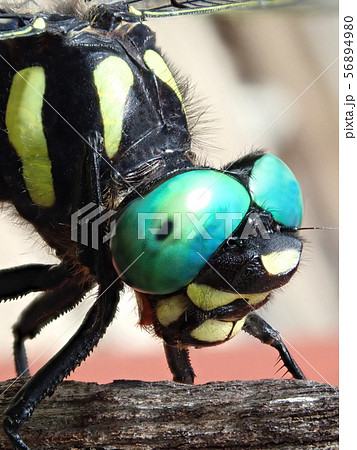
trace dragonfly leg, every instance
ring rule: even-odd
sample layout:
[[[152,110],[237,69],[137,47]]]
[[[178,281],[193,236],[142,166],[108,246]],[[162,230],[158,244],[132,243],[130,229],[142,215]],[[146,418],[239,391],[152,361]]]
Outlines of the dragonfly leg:
[[[186,384],[193,384],[195,376],[193,369],[190,362],[189,353],[188,349],[183,349],[169,345],[164,342],[164,348],[166,357],[170,370],[173,375],[173,381]]]
[[[26,265],[0,270],[0,302],[20,297],[29,293],[48,290],[60,285],[68,275],[67,269],[64,264],[55,265],[35,264]]]
[[[255,313],[249,313],[246,319],[242,330],[255,337],[265,344],[270,345],[278,350],[280,356],[285,366],[294,378],[299,379],[306,379],[303,373],[290,354],[282,340],[279,333],[275,330],[263,319]]]
[[[39,333],[44,326],[64,313],[75,307],[82,299],[88,290],[92,287],[92,283],[79,283],[77,278],[69,278],[60,286],[52,290],[45,292],[37,297],[22,313],[18,321],[13,328],[14,338],[14,354],[16,371],[18,376],[30,376],[24,341],[29,338],[32,339]]]
[[[88,312],[82,324],[75,334],[63,348],[30,379],[19,391],[5,412],[4,429],[15,448],[26,449],[28,448],[19,434],[19,429],[23,421],[29,418],[37,404],[47,396],[53,393],[57,385],[87,357],[104,334],[108,326],[114,317],[119,299],[117,292],[122,286],[118,281],[115,273],[109,272],[111,276],[107,276],[105,282],[101,282],[97,300]]]

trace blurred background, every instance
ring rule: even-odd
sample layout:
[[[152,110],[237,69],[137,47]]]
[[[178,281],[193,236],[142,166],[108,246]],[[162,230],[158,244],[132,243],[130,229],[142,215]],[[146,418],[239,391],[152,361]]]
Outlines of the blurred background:
[[[309,379],[338,385],[338,105],[338,35],[338,17],[336,9],[327,6],[322,9],[284,8],[267,11],[243,11],[207,16],[190,16],[182,18],[152,19],[146,23],[157,32],[158,43],[169,60],[182,76],[190,78],[194,109],[205,113],[194,116],[197,153],[217,168],[251,149],[262,148],[282,158],[293,171],[300,182],[304,197],[305,216],[302,227],[332,227],[336,230],[301,231],[305,244],[300,269],[289,284],[275,294],[273,299],[260,313],[274,328],[278,329],[294,357]],[[92,355],[70,378],[77,380],[107,382],[117,379],[166,380],[171,378],[159,340],[138,327],[135,297],[128,287],[122,298],[117,315],[106,335]],[[190,351],[198,383],[216,380],[269,378],[282,376],[284,369],[276,374],[277,351],[242,333],[229,342],[214,348]],[[0,216],[0,268],[38,262],[51,263],[57,260],[29,226],[22,224],[13,213],[3,210]],[[26,342],[32,373],[50,358],[76,330],[95,297],[94,291],[81,305],[45,328],[35,340]],[[12,354],[12,326],[21,312],[33,297],[28,297],[0,305],[0,378],[5,379],[15,376]]]

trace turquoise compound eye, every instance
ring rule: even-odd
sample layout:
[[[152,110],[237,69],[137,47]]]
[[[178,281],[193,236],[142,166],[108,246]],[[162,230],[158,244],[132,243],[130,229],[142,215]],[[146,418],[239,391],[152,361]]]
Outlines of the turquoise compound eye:
[[[300,187],[294,175],[287,165],[278,158],[272,155],[263,155],[254,165],[250,176],[249,187],[252,198],[255,203],[266,211],[270,212],[275,220],[279,223],[287,227],[298,227],[301,225],[303,213],[303,202]]]
[[[116,223],[116,234],[111,241],[111,249],[115,266],[122,279],[136,290],[154,294],[166,294],[174,292],[190,283],[204,266],[209,258],[230,235],[243,219],[248,210],[251,201],[247,190],[237,181],[227,175],[211,170],[196,170],[177,175],[161,184],[143,198],[134,199],[120,214]]]

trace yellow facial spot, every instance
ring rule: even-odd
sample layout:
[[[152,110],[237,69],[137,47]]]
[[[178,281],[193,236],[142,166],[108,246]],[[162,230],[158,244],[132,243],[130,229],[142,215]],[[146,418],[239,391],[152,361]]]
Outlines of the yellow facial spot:
[[[264,300],[265,300],[268,295],[269,295],[271,291],[266,291],[268,292],[261,293],[245,294],[241,294],[244,299],[252,306],[260,303]]]
[[[192,283],[187,287],[187,294],[193,303],[198,307],[203,310],[211,310],[216,308],[222,306],[229,304],[238,298],[242,298],[239,294],[235,293],[231,293],[217,290],[207,285],[203,285]]]
[[[273,252],[267,255],[262,255],[261,260],[264,267],[267,272],[272,275],[281,275],[287,273],[296,268],[299,262],[300,258],[300,252],[294,249],[291,249],[278,252]]]
[[[237,321],[234,326],[232,332],[230,336],[230,338],[232,338],[238,334],[238,333],[242,328],[245,322],[246,318],[246,315],[245,317]]]
[[[42,117],[43,97],[46,85],[45,72],[43,68],[39,66],[35,66],[21,70],[14,75],[7,104],[5,121],[8,133],[8,138],[21,160],[23,171],[23,176],[26,187],[33,202],[42,207],[49,207],[54,205],[55,201],[55,195],[51,167],[51,162],[48,155],[47,143],[43,129]]]
[[[121,58],[114,56],[109,56],[97,65],[93,73],[95,85],[98,93],[101,113],[103,122],[104,132],[104,146],[107,154],[111,159],[117,153],[121,140],[122,135],[123,119],[125,106],[130,89],[134,82],[134,77],[132,71],[127,63]]]
[[[208,319],[203,323],[191,332],[191,336],[198,341],[211,343],[224,341],[229,337],[232,332],[234,328],[235,322],[229,322],[221,321],[214,319]]]
[[[189,301],[186,296],[182,295],[178,295],[159,301],[156,307],[156,316],[161,325],[165,327],[169,326],[172,323],[179,319],[186,309],[189,303]]]
[[[172,74],[167,65],[161,56],[155,51],[149,48],[144,55],[144,60],[149,69],[151,69],[155,74],[160,79],[166,84],[175,92],[181,103],[183,106],[183,99],[175,80]]]

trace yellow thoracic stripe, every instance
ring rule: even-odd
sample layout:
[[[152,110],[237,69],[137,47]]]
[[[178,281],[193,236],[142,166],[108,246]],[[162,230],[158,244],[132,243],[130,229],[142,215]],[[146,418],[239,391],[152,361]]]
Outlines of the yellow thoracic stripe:
[[[104,147],[109,158],[113,158],[117,152],[121,141],[125,106],[130,89],[134,82],[134,77],[132,71],[127,63],[122,59],[116,56],[109,56],[98,64],[93,73],[94,77],[94,82],[98,93],[101,113],[103,122],[104,134]]]
[[[44,207],[49,207],[54,205],[55,201],[55,195],[51,167],[51,162],[49,158],[46,139],[43,129],[42,117],[43,97],[46,85],[45,74],[43,67],[39,66],[35,66],[23,69],[14,75],[7,104],[5,120],[9,140],[21,160],[24,181],[29,194],[33,202],[39,206]]]
[[[165,62],[159,53],[149,48],[144,54],[143,58],[146,64],[155,74],[159,78],[166,84],[175,92],[181,103],[183,106],[183,100],[177,84],[170,70]]]

